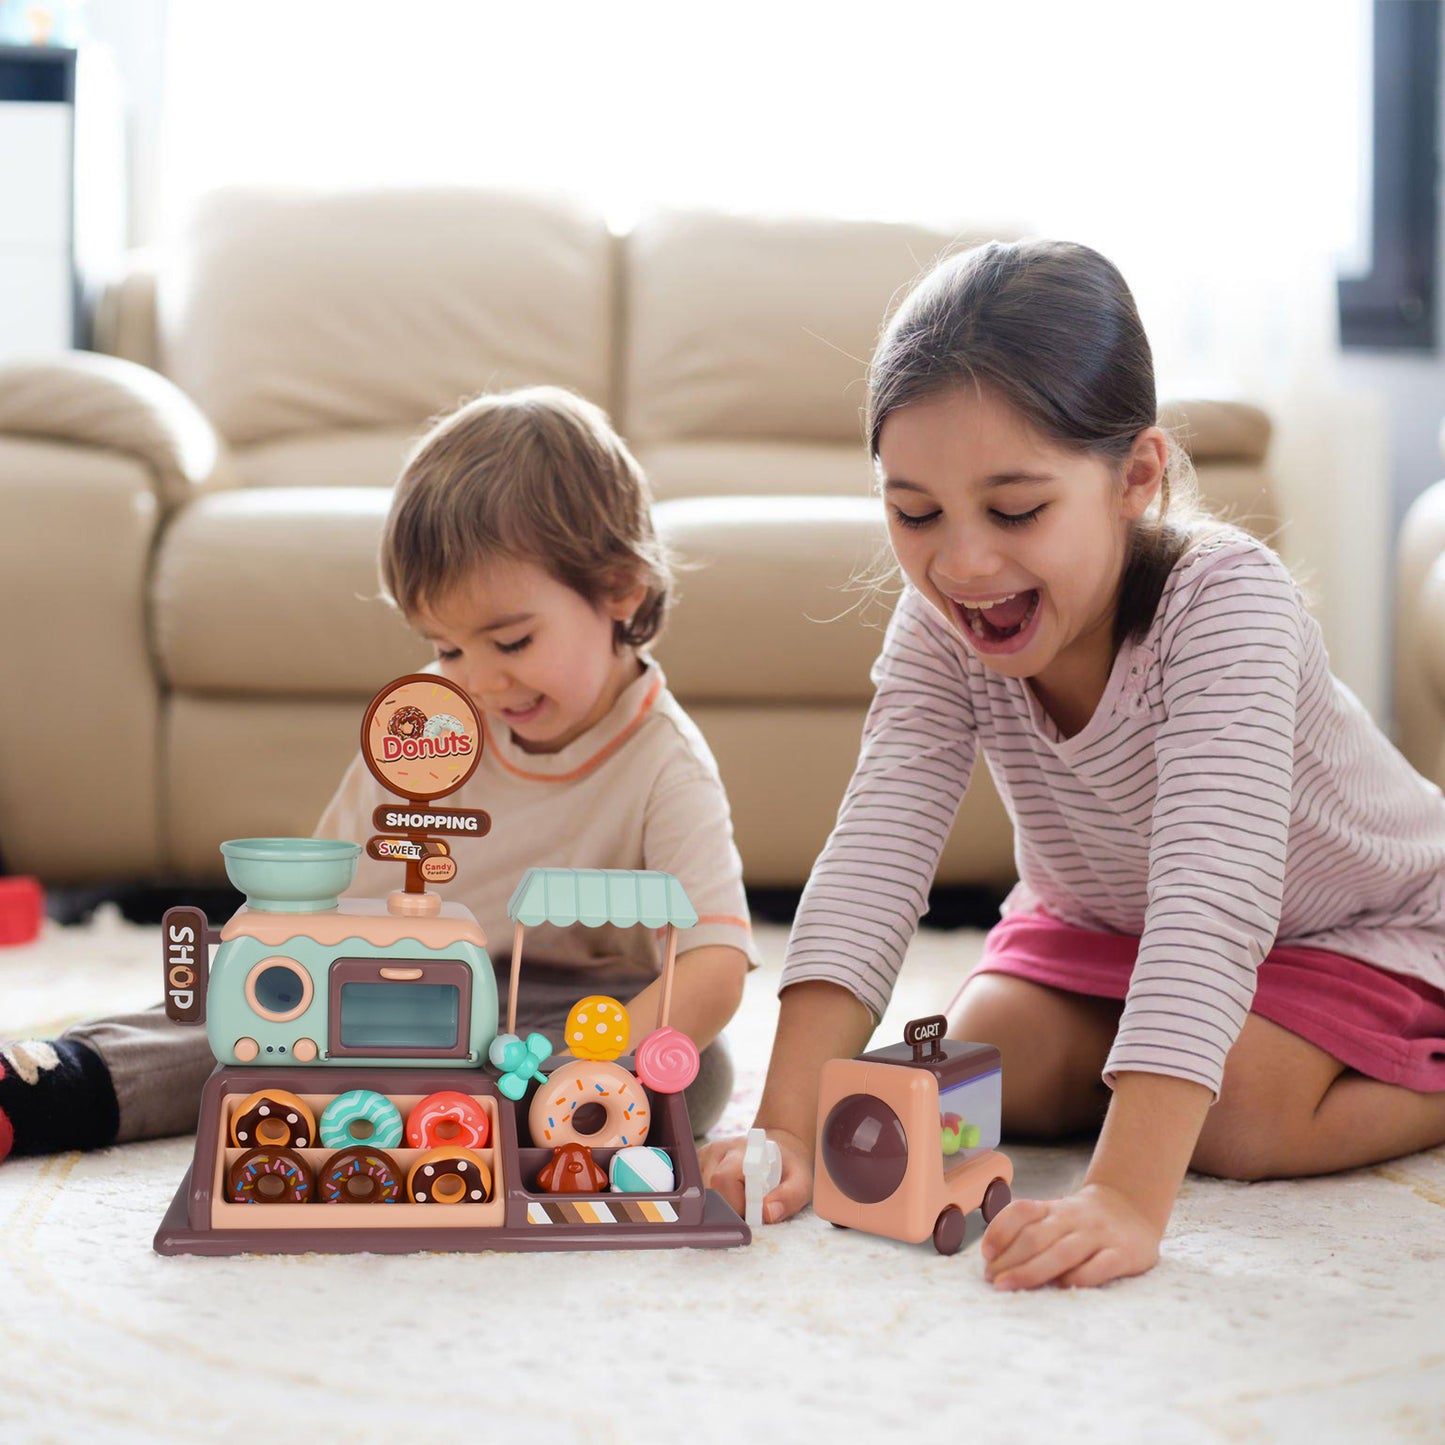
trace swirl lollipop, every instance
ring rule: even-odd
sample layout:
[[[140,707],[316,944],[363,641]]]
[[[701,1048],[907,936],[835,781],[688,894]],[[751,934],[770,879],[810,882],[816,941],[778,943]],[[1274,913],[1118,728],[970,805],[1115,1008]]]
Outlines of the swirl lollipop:
[[[697,1076],[700,1065],[700,1055],[695,1043],[687,1034],[664,1025],[646,1036],[636,1050],[635,1069],[638,1078],[649,1088],[659,1093],[677,1093],[683,1091]]]

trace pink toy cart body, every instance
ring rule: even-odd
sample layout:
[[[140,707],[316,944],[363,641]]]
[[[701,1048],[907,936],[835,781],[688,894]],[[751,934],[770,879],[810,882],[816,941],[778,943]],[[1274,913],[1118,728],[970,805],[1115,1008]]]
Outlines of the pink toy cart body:
[[[940,1253],[954,1254],[963,1242],[966,1214],[979,1208],[986,1223],[1011,1199],[1012,1162],[998,1150],[1002,1070],[999,1052],[994,1046],[942,1039],[943,1019],[910,1022],[908,1029],[920,1039],[875,1050],[856,1059],[829,1061],[822,1070],[814,1186],[814,1212],[835,1224],[916,1244],[931,1237]]]

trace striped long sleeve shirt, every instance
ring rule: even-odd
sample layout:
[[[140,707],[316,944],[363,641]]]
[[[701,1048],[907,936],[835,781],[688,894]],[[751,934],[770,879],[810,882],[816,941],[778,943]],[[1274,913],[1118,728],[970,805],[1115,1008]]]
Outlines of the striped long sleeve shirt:
[[[1332,676],[1321,635],[1286,567],[1267,546],[1230,528],[1196,544],[1177,562],[1146,634],[1121,646],[1095,714],[1081,732],[1065,739],[1026,682],[987,670],[930,604],[911,588],[902,596],[871,674],[877,690],[865,723],[860,756],[834,828],[803,894],[780,986],[817,978],[845,986],[882,1016],[980,747],[1013,822],[1019,882],[1003,904],[1003,914],[1041,906],[1064,923],[1141,939],[1105,1081],[1131,1069],[1190,1078],[1218,1092],[1226,1055],[1249,1013],[1259,964],[1277,941],[1333,951],[1445,987],[1445,798],[1405,761],[1346,687]]]

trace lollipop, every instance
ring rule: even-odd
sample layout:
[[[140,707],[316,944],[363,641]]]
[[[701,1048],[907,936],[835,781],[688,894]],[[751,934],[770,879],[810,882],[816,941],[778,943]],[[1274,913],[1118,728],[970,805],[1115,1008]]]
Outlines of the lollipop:
[[[678,1030],[665,1026],[655,1030],[644,1039],[636,1051],[636,1074],[647,1087],[659,1093],[679,1093],[691,1084],[698,1074],[700,1063],[699,1051],[691,1038]]]
[[[540,1072],[540,1066],[552,1053],[552,1044],[545,1035],[533,1032],[524,1043],[516,1034],[499,1034],[489,1046],[489,1061],[502,1072],[497,1087],[507,1097],[515,1101],[520,1100],[526,1091],[528,1081],[534,1078],[540,1083],[547,1083],[547,1075]]]

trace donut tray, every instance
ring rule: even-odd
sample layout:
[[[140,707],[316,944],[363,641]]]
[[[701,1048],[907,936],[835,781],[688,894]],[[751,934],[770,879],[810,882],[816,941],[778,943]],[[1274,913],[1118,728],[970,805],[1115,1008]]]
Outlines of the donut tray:
[[[665,1150],[673,1165],[676,1188],[665,1193],[549,1194],[536,1189],[537,1174],[552,1157],[551,1149],[534,1147],[527,1127],[531,1092],[515,1103],[500,1093],[487,1070],[425,1069],[299,1069],[220,1067],[204,1085],[194,1156],[153,1242],[157,1253],[221,1256],[248,1253],[584,1250],[731,1246],[749,1243],[751,1232],[724,1200],[703,1186],[683,1096],[648,1093],[654,1122],[646,1143]],[[493,1119],[491,1145],[479,1151],[493,1173],[493,1194],[485,1203],[425,1204],[230,1203],[225,1196],[225,1170],[243,1152],[229,1143],[230,1117],[243,1097],[268,1087],[296,1093],[318,1116],[333,1097],[357,1088],[373,1089],[388,1096],[404,1113],[428,1093],[450,1089],[473,1095]],[[387,1151],[405,1172],[422,1151],[400,1147]],[[297,1151],[315,1168],[336,1152],[325,1147]],[[597,1146],[593,1158],[606,1170],[615,1149]]]

